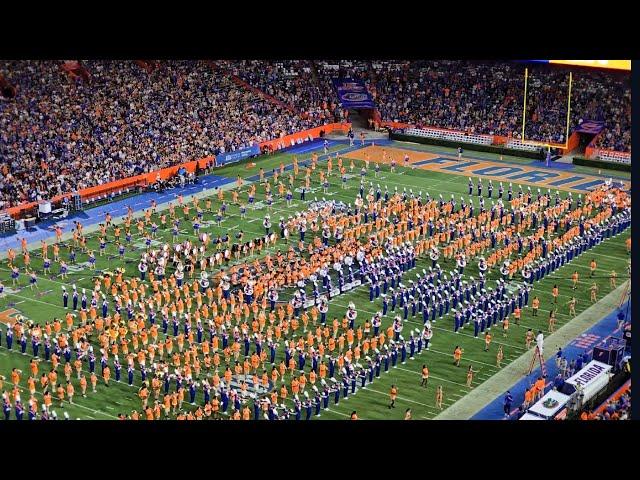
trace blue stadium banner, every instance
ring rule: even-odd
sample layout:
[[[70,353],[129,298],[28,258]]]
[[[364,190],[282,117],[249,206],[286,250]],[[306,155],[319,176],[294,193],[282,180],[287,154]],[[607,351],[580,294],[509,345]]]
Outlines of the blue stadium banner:
[[[578,127],[575,131],[580,132],[578,133],[596,134],[600,133],[605,127],[604,121],[584,120]]]
[[[232,163],[238,162],[247,158],[261,154],[259,145],[253,145],[253,146],[238,150],[230,152],[221,153],[216,156],[216,166],[220,167],[227,164]]]
[[[362,81],[349,78],[341,78],[343,79],[334,78],[333,81],[334,87],[338,95],[339,101],[343,108],[376,108],[372,97]]]

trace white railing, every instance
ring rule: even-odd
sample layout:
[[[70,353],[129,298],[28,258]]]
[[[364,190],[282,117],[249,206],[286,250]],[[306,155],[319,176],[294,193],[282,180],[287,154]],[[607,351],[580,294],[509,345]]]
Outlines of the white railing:
[[[601,160],[615,163],[626,164],[631,164],[631,152],[622,152],[607,150],[598,150],[597,154],[597,158]]]
[[[511,139],[505,144],[506,148],[523,151],[527,151],[534,152],[538,151],[542,147],[528,143],[524,143],[518,139]]]
[[[489,135],[470,134],[463,132],[433,128],[412,128],[405,131],[406,134],[415,136],[453,141],[464,143],[480,144],[485,145],[491,145],[493,142],[493,136]]]

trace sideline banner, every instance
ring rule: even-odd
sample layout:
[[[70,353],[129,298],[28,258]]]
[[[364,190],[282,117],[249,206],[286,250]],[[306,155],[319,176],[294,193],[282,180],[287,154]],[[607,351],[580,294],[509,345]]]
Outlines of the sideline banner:
[[[216,156],[216,167],[220,167],[228,164],[238,162],[247,158],[261,154],[259,145],[253,145],[253,146],[231,152],[221,153]]]
[[[343,108],[353,108],[357,109],[362,108],[375,108],[375,104],[372,97],[363,82],[355,79],[347,78],[340,79],[335,77],[333,80],[334,87],[338,95],[339,101]]]

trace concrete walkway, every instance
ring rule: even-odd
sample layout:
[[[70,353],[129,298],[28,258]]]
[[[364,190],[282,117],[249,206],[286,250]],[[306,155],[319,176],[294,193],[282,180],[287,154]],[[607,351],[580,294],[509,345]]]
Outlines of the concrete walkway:
[[[438,420],[456,420],[469,419],[497,397],[501,395],[519,381],[528,371],[533,353],[533,348],[518,358],[452,405],[434,418]],[[544,356],[546,360],[555,354],[559,346],[565,347],[578,336],[617,309],[626,287],[626,282],[552,334],[544,338]]]

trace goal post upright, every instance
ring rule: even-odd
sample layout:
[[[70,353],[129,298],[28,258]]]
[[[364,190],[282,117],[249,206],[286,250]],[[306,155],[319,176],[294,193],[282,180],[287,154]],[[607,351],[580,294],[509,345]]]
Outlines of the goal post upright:
[[[569,72],[569,79],[568,94],[565,140],[564,144],[554,144],[547,142],[543,142],[531,140],[527,140],[525,136],[526,116],[527,97],[528,87],[528,68],[525,68],[524,100],[523,103],[522,134],[521,143],[541,146],[549,149],[553,147],[556,148],[561,148],[565,150],[568,148],[568,144],[570,124],[571,105],[572,83],[572,71]]]

